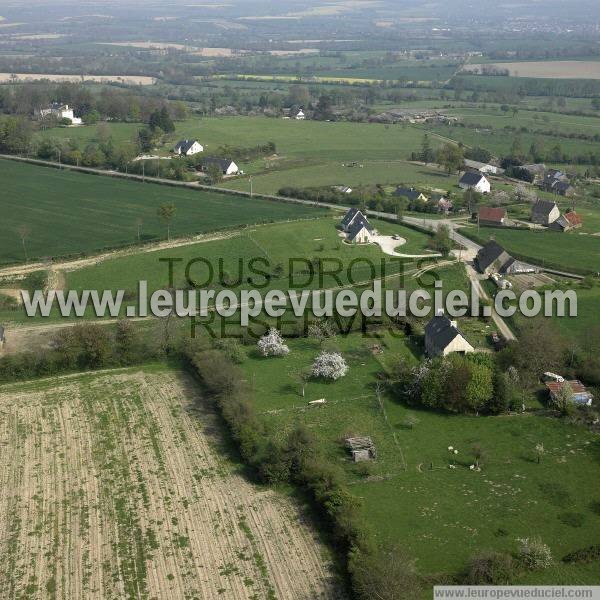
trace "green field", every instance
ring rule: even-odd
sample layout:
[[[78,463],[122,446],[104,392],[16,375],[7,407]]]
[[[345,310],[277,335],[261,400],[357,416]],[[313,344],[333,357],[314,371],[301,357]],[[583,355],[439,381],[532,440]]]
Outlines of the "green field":
[[[477,124],[497,129],[501,129],[507,126],[516,127],[525,127],[531,130],[549,131],[558,134],[582,133],[590,135],[600,134],[600,118],[596,117],[564,114],[553,112],[521,110],[513,117],[512,109],[504,113],[498,105],[491,105],[486,108],[476,108],[464,107],[448,111],[449,113],[460,117],[465,124]]]
[[[387,422],[382,413],[373,388],[377,373],[401,356],[415,364],[421,358],[419,350],[407,339],[386,334],[379,339],[352,336],[334,339],[330,345],[339,348],[351,367],[348,375],[335,383],[308,382],[305,399],[291,374],[311,364],[319,351],[319,343],[308,340],[288,340],[290,355],[279,359],[263,359],[250,349],[243,368],[253,383],[256,408],[281,436],[296,424],[304,424],[316,437],[327,458],[344,468],[351,491],[362,500],[362,515],[381,540],[403,543],[422,573],[459,572],[473,553],[487,549],[515,552],[518,538],[539,536],[549,544],[558,563],[552,569],[525,577],[522,583],[597,583],[597,565],[567,567],[559,562],[563,554],[596,542],[600,533],[600,518],[590,507],[600,499],[598,441],[592,433],[547,417],[530,414],[494,417],[451,416],[420,410],[409,410],[393,397],[384,398]],[[351,435],[373,437],[379,456],[365,473],[350,462],[340,440]],[[473,444],[480,443],[486,454],[481,473],[471,471]],[[576,528],[564,523],[566,513],[580,514],[585,526]],[[534,446],[541,441],[548,452],[541,464],[535,464]],[[448,445],[458,449],[456,470],[449,469]],[[402,424],[409,413],[420,420],[412,430]],[[375,343],[383,344],[384,354],[374,357],[369,348]],[[325,397],[326,406],[308,407],[308,401]]]
[[[525,260],[530,260],[537,265],[557,268],[567,271],[571,269],[577,272],[582,270],[596,273],[600,268],[600,238],[593,236],[577,234],[577,230],[565,234],[551,231],[519,230],[485,227],[478,232],[475,228],[462,229],[461,233],[482,244],[493,238],[509,252]]]
[[[307,280],[299,273],[307,267],[303,260],[310,260],[314,257],[323,260],[341,260],[345,268],[354,258],[369,259],[375,266],[377,275],[381,270],[380,261],[385,259],[391,273],[398,272],[401,261],[383,254],[377,245],[354,246],[343,243],[337,233],[336,227],[340,217],[329,217],[320,219],[300,222],[272,224],[248,229],[229,239],[185,246],[168,250],[143,253],[107,260],[91,268],[85,268],[67,274],[67,287],[71,289],[115,289],[135,290],[140,279],[147,280],[149,289],[163,289],[168,285],[167,264],[159,262],[168,257],[182,260],[174,264],[173,275],[175,285],[185,290],[185,267],[190,260],[201,257],[215,266],[213,284],[221,271],[230,274],[233,281],[244,280],[249,276],[249,261],[254,258],[267,260],[269,273],[279,263],[282,267],[282,273],[270,281],[267,287],[289,289],[288,276],[292,273],[298,274],[298,282]],[[403,253],[423,254],[426,250],[429,237],[425,234],[402,226],[373,220],[373,224],[384,234],[397,233],[409,241],[401,248]],[[370,265],[362,263],[352,268],[351,274],[345,269],[339,276],[342,282],[355,281],[366,281],[372,278]],[[205,281],[209,275],[208,270],[199,263],[190,270],[191,277],[197,281]],[[333,287],[338,285],[333,276],[325,276],[321,286],[316,278],[309,287]],[[260,276],[256,278],[256,285],[263,285],[265,278]],[[290,259],[298,260],[290,268]],[[244,287],[239,282],[234,288]],[[256,267],[264,269],[265,265],[261,264]]]
[[[253,188],[256,193],[275,194],[284,186],[311,187],[341,185],[358,187],[378,184],[395,186],[402,184],[446,190],[451,190],[457,185],[458,176],[450,176],[438,169],[417,165],[404,161],[380,161],[365,161],[354,167],[343,166],[342,162],[321,161],[317,164],[308,164],[284,162],[280,165],[274,162],[272,168],[258,173],[252,176]],[[249,189],[248,177],[222,182],[220,187],[244,191]]]
[[[174,203],[177,209],[171,229],[174,236],[205,232],[262,222],[314,217],[325,212],[311,207],[195,190],[181,189],[162,185],[146,184],[107,177],[90,175],[7,161],[0,161],[0,180],[3,190],[0,206],[2,210],[0,225],[0,264],[24,261],[24,256],[18,231],[20,226],[26,225],[30,231],[27,242],[29,257],[52,257],[97,252],[103,249],[137,243],[137,220],[142,219],[143,240],[166,239],[166,228],[157,215],[159,205]]]
[[[167,153],[179,139],[196,138],[205,148],[205,153],[209,155],[223,145],[249,147],[273,141],[276,145],[278,154],[288,157],[300,157],[304,159],[329,160],[390,160],[405,159],[421,145],[422,133],[414,128],[388,127],[375,124],[336,122],[298,121],[259,117],[226,117],[222,118],[194,118],[176,123],[176,132],[166,137],[167,141],[162,149]],[[79,140],[82,144],[92,141],[97,137],[97,128],[92,125],[78,128],[60,128],[48,130],[39,135]],[[142,125],[115,123],[106,125],[115,142],[129,140]]]

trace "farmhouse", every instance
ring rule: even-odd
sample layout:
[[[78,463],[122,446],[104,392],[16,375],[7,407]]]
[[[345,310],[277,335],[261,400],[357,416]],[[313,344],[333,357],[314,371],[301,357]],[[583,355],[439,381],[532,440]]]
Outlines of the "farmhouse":
[[[502,226],[507,225],[507,212],[505,208],[481,207],[479,210],[477,218],[480,225]]]
[[[464,160],[465,166],[480,173],[485,174],[489,174],[496,175],[504,173],[504,170],[494,165],[489,164],[467,159]]]
[[[480,249],[475,259],[475,265],[482,274],[489,275],[493,273],[506,274],[527,273],[536,271],[531,266],[516,260],[501,246],[494,240],[490,240],[487,244]]]
[[[69,119],[73,125],[80,125],[83,123],[82,119],[74,116],[74,112],[72,108],[70,108],[68,104],[52,103],[48,108],[41,109],[37,112],[38,116],[42,119],[49,116],[53,116],[57,119]]]
[[[556,400],[560,391],[564,385],[568,385],[572,392],[573,402],[574,404],[591,406],[593,401],[593,396],[581,382],[577,380],[573,380],[569,381],[565,381],[561,382],[557,381],[549,381],[545,383],[550,395],[551,400]]]
[[[411,188],[400,186],[398,186],[393,195],[399,197],[406,197],[410,201],[420,201],[427,202],[428,200],[427,196],[411,187]]]
[[[348,210],[348,211],[340,223],[341,228],[346,234],[346,241],[353,243],[367,243],[371,242],[373,237],[376,233],[374,229],[366,217],[359,209],[353,208]]]
[[[555,202],[538,199],[532,208],[531,217],[531,222],[538,224],[548,226],[558,219],[560,215],[560,210]]]
[[[294,118],[297,120],[305,120],[306,118],[306,116],[303,110],[301,108],[296,114]]]
[[[347,232],[347,241],[353,243],[368,243],[372,241],[373,235],[375,235],[375,231],[366,218],[361,213],[361,218],[354,220]]]
[[[459,182],[460,187],[465,190],[473,190],[485,194],[489,193],[491,190],[491,185],[485,176],[478,172],[468,171],[461,178]]]
[[[191,156],[204,151],[204,147],[195,140],[186,140],[178,141],[172,152],[181,156]]]
[[[206,157],[202,159],[201,164],[202,169],[205,173],[212,165],[218,167],[224,175],[234,175],[239,173],[239,168],[235,162],[230,159],[210,157]]]
[[[474,352],[474,348],[466,339],[459,330],[455,321],[452,321],[442,314],[433,317],[425,327],[425,348],[429,357],[445,356],[451,353],[467,353]]]
[[[554,230],[561,231],[568,231],[572,229],[579,228],[582,226],[582,220],[580,216],[573,211],[564,214],[560,216],[557,220],[550,224],[549,228]]]

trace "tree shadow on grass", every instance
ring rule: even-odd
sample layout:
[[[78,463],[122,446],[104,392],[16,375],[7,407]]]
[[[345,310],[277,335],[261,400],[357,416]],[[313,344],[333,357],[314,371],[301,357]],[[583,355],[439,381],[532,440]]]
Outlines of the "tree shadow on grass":
[[[426,177],[431,177],[442,178],[446,180],[450,180],[450,176],[448,174],[440,172],[429,171],[421,170],[423,171],[418,171],[418,174],[428,176]]]

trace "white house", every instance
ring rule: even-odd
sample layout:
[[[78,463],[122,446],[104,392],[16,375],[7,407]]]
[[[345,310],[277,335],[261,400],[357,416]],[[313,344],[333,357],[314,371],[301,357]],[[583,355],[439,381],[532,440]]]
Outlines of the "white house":
[[[438,314],[429,321],[425,328],[425,348],[429,357],[446,356],[451,353],[462,353],[462,354],[474,352],[474,347],[470,344],[459,330],[456,321],[452,321],[442,314]]]
[[[49,116],[53,116],[60,120],[61,119],[69,119],[73,125],[80,125],[83,123],[82,119],[74,116],[74,111],[67,104],[53,103],[48,108],[40,109],[38,112],[40,118],[44,118]]]
[[[306,118],[306,116],[302,109],[300,109],[296,115],[295,118],[297,120],[305,120]]]
[[[491,189],[491,185],[487,178],[482,174],[478,172],[468,171],[460,178],[459,185],[461,189],[467,190],[471,189],[477,192],[484,194],[490,193]]]
[[[196,140],[187,140],[187,139],[178,142],[173,150],[174,153],[181,156],[191,156],[199,153],[204,151],[204,147]]]
[[[348,210],[341,222],[341,226],[346,235],[347,241],[353,243],[370,243],[376,233],[374,229],[369,222],[366,216],[358,209],[353,208]]]
[[[202,159],[202,163],[201,165],[204,172],[211,166],[218,166],[224,175],[228,176],[235,175],[239,173],[239,168],[235,162],[230,159],[210,157],[206,157]]]
[[[354,221],[347,233],[347,241],[351,243],[365,244],[371,242],[375,233],[373,228],[365,217],[363,217]]]

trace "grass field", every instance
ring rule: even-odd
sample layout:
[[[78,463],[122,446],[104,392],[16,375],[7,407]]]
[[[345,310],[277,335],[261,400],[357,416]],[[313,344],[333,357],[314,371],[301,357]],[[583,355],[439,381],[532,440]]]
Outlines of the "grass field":
[[[462,107],[448,111],[449,113],[460,117],[463,122],[469,124],[477,124],[496,129],[501,129],[506,126],[517,127],[525,127],[531,130],[551,131],[559,134],[582,133],[593,135],[600,132],[600,118],[597,117],[563,114],[553,112],[541,111],[522,110],[513,116],[512,112],[504,113],[498,105],[485,108],[476,108]],[[562,140],[557,140],[560,144]]]
[[[338,275],[344,284],[351,279],[356,282],[371,280],[371,266],[365,263],[355,265],[349,274],[347,267],[354,258],[368,259],[374,266],[376,274],[380,274],[382,259],[389,266],[390,272],[398,272],[401,261],[385,255],[376,245],[354,246],[343,243],[336,230],[340,217],[327,217],[320,219],[300,222],[272,224],[248,229],[231,238],[172,249],[137,254],[130,256],[108,260],[93,267],[67,273],[67,287],[71,289],[115,289],[135,290],[140,279],[147,279],[149,290],[164,289],[168,284],[168,265],[159,261],[168,257],[182,260],[174,264],[173,277],[175,285],[182,289],[186,289],[185,270],[188,261],[201,257],[214,265],[214,276],[208,285],[215,285],[221,271],[230,274],[235,288],[243,287],[251,273],[249,269],[249,260],[259,258],[268,262],[266,269],[270,273],[278,263],[282,266],[281,276],[272,278],[266,288],[289,288],[289,274],[298,274],[307,267],[304,261],[317,257],[323,260],[341,260],[345,270]],[[396,233],[408,240],[401,248],[403,253],[423,254],[426,250],[429,237],[425,234],[402,226],[373,220],[373,225],[384,234]],[[189,270],[191,278],[204,283],[209,276],[208,268],[198,263]],[[326,275],[322,282],[324,288],[337,286],[334,276]],[[264,276],[255,276],[254,285],[264,285]],[[319,287],[319,281],[315,278],[308,287]],[[298,281],[306,281],[306,276],[299,276]],[[256,268],[265,269],[265,264],[259,264]],[[295,261],[290,267],[290,259]]]
[[[524,578],[522,583],[597,583],[597,565],[565,566],[559,560],[567,552],[596,542],[600,533],[600,516],[592,510],[592,504],[600,499],[598,438],[584,429],[565,425],[558,420],[531,414],[495,417],[451,416],[426,411],[409,410],[394,398],[384,398],[385,419],[375,394],[376,374],[401,356],[416,364],[421,352],[407,339],[384,335],[381,339],[364,338],[354,335],[331,342],[347,359],[350,369],[346,377],[334,383],[308,382],[304,399],[291,374],[311,364],[319,351],[319,343],[308,340],[288,340],[291,353],[282,359],[262,359],[251,349],[242,367],[254,383],[256,408],[280,435],[296,424],[304,424],[312,431],[329,460],[343,467],[352,492],[361,499],[363,519],[374,529],[379,539],[401,543],[416,560],[421,573],[459,572],[474,552],[489,549],[513,552],[518,548],[518,538],[540,535],[551,548],[557,562],[551,569]],[[372,436],[378,451],[378,459],[364,470],[351,463],[340,441],[349,435]],[[486,452],[481,473],[469,470],[473,460],[471,448],[479,442]],[[548,452],[540,465],[535,462],[534,446],[541,441]],[[576,528],[565,523],[570,513],[578,513],[585,526]],[[458,449],[456,470],[449,469],[448,445]],[[412,429],[402,425],[410,413],[420,420]],[[325,397],[326,406],[308,407],[308,401]],[[384,353],[375,357],[370,349],[373,344],[383,344]]]
[[[176,123],[176,132],[168,137],[162,150],[169,151],[179,139],[194,138],[204,145],[206,155],[224,145],[249,147],[273,141],[276,145],[278,154],[288,157],[297,157],[320,160],[389,160],[406,159],[412,151],[420,149],[423,133],[414,128],[388,127],[384,125],[340,122],[336,123],[288,120],[259,117],[228,117],[224,118],[196,118]],[[95,139],[97,128],[93,126],[77,128],[50,129],[40,135],[51,137],[73,138],[85,143]],[[116,141],[130,140],[141,125],[115,123],[108,125],[108,130]]]
[[[515,133],[511,131],[505,131],[501,128],[497,128],[486,122],[486,117],[475,120],[482,125],[478,128],[441,125],[424,125],[423,129],[431,132],[460,142],[469,147],[483,147],[498,156],[505,156],[510,154],[515,138]],[[521,133],[519,137],[524,151],[528,151],[532,144],[536,143],[548,151],[559,145],[562,153],[577,156],[592,152],[597,152],[599,144],[589,141],[529,133]],[[536,129],[545,130],[558,128],[540,121]],[[590,134],[598,133],[596,129],[589,129]]]
[[[478,232],[473,228],[465,228],[460,231],[470,238],[483,244],[493,238],[509,252],[532,261],[535,265],[546,266],[554,266],[568,272],[570,268],[583,269],[595,273],[600,267],[600,237],[585,235],[580,235],[575,231],[565,234],[549,231],[521,231],[509,229],[485,227]]]
[[[218,420],[211,407],[198,396],[197,385],[180,372],[154,367],[142,370],[116,371],[0,387],[0,409],[4,415],[0,435],[5,459],[1,470],[0,525],[3,535],[0,551],[5,566],[0,577],[0,594],[4,598],[205,598],[337,598],[339,592],[328,551],[319,541],[298,504],[273,491],[254,487],[240,474],[241,466],[229,458]]]
[[[274,194],[286,186],[309,187],[335,185],[357,186],[366,185],[401,185],[424,186],[449,191],[457,185],[458,176],[449,176],[441,170],[413,164],[405,161],[361,161],[362,167],[347,167],[341,162],[320,161],[316,164],[292,164],[286,161],[281,164],[273,162],[270,169],[260,171],[252,176],[253,188],[257,193]],[[245,191],[249,189],[248,177],[238,179],[221,183],[221,187]]]
[[[164,203],[175,204],[177,212],[172,222],[172,235],[177,236],[204,232],[262,222],[313,217],[324,213],[312,207],[232,196],[224,194],[190,190],[71,172],[8,161],[0,161],[0,179],[3,189],[0,205],[2,212],[0,223],[0,264],[24,261],[18,228],[25,224],[30,230],[27,243],[30,258],[61,256],[80,253],[93,253],[102,249],[137,243],[137,220],[142,219],[143,240],[166,239],[166,228],[157,215],[157,208]]]

